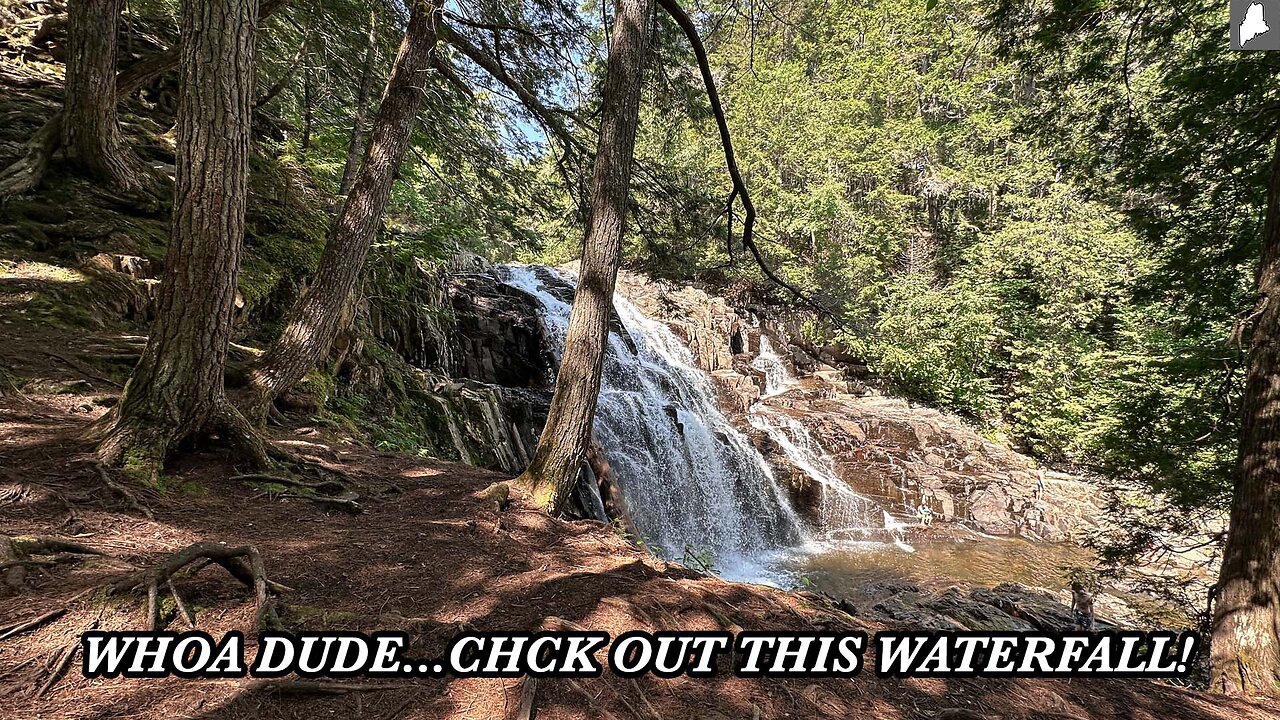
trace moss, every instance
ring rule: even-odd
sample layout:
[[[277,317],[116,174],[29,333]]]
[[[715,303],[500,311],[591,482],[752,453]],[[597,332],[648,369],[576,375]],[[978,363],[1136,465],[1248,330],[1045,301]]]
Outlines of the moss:
[[[208,493],[207,489],[197,481],[175,476],[161,474],[156,479],[154,487],[163,496],[185,496],[196,497],[203,496]]]
[[[44,229],[44,224],[23,218],[11,218],[9,223],[0,231],[0,235],[11,241],[15,246],[43,252],[52,248],[54,244]]]
[[[29,199],[20,197],[9,198],[6,203],[5,208],[8,214],[15,218],[24,219],[47,225],[63,223],[69,218],[65,206],[47,201],[39,201],[34,198]]]
[[[240,292],[251,309],[271,305],[273,300],[280,300],[282,306],[284,298],[276,298],[279,293],[293,294],[297,279],[313,271],[318,263],[323,246],[323,237],[315,238],[300,237],[278,232],[250,236],[239,279]]]
[[[306,395],[314,399],[316,407],[324,407],[336,392],[336,381],[331,374],[321,369],[313,369],[307,373],[295,387],[293,391]]]
[[[113,237],[120,238],[124,241],[117,249],[118,251],[142,257],[156,264],[157,269],[162,265],[169,237],[169,227],[166,221],[158,219],[154,220],[135,218],[129,218]]]
[[[377,448],[412,454],[458,460],[462,458],[454,445],[449,419],[461,414],[451,401],[425,388],[420,373],[382,343],[366,337],[361,360],[362,378],[346,388],[338,389],[328,374],[319,389],[329,393],[324,412],[312,419],[317,423],[341,429]]]
[[[159,470],[163,461],[163,452],[158,448],[140,443],[133,443],[123,454],[121,461],[121,471],[124,476],[135,483],[148,487],[155,488],[159,486]]]
[[[240,276],[240,292],[251,309],[268,311],[283,309],[297,292],[299,279],[315,270],[323,249],[331,213],[324,205],[323,196],[306,184],[306,175],[304,169],[287,166],[279,160],[255,154],[251,166],[249,211],[246,219],[247,229],[246,251]]]
[[[83,304],[70,300],[61,293],[40,293],[31,298],[22,308],[20,312],[29,317],[36,317],[53,326],[65,328],[102,328],[104,323],[92,313],[90,309]]]

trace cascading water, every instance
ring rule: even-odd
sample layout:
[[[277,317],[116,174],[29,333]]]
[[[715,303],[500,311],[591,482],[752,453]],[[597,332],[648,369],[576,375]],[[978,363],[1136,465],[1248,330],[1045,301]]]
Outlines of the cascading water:
[[[718,409],[708,377],[696,366],[688,348],[663,324],[650,319],[624,298],[615,298],[615,309],[624,333],[610,332],[595,427],[596,435],[606,451],[634,525],[649,545],[676,559],[690,552],[712,552],[719,571],[740,575],[759,575],[759,566],[743,568],[743,559],[759,562],[771,552],[792,548],[806,540],[800,521],[761,455]],[[572,280],[551,269],[508,265],[501,270],[504,282],[533,296],[543,308],[542,320],[558,357],[563,350],[571,305],[565,299],[571,294]]]
[[[758,403],[751,409],[748,418],[753,427],[767,434],[795,466],[820,487],[819,530],[821,539],[836,540],[865,538],[877,517],[878,506],[871,500],[853,491],[838,475],[832,458],[798,420]],[[764,397],[772,397],[784,392],[796,382],[774,349],[767,335],[761,333],[758,354],[751,365],[765,375]]]
[[[794,381],[785,365],[775,351],[768,337],[761,332],[759,340],[759,352],[752,362],[752,367],[764,373],[765,381],[762,397],[772,397],[785,391]]]

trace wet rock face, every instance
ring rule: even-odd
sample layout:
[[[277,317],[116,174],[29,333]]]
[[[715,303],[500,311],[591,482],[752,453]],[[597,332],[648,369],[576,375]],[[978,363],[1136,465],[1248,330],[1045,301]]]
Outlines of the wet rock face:
[[[817,517],[823,497],[822,489],[779,447],[748,421],[753,406],[796,419],[831,458],[834,471],[846,485],[908,522],[917,507],[926,506],[938,521],[960,523],[982,533],[1061,542],[1092,531],[1100,514],[1096,491],[1090,484],[1072,476],[1037,469],[1033,461],[984,438],[958,419],[934,410],[879,395],[849,377],[830,348],[815,348],[789,335],[800,327],[797,320],[763,318],[765,311],[742,312],[696,288],[677,286],[624,271],[619,275],[618,292],[652,318],[665,323],[688,344],[699,367],[711,375],[720,406],[770,461],[802,515]],[[444,273],[422,273],[410,312],[402,304],[371,313],[376,334],[426,377],[425,383],[441,409],[440,444],[455,448],[452,456],[490,468],[519,473],[536,443],[549,398],[551,357],[534,299],[499,282],[496,273],[473,259],[462,259]],[[756,366],[764,336],[795,382],[766,398],[766,373]],[[566,286],[563,301],[572,301]]]
[[[1027,587],[1014,583],[1003,583],[993,588],[977,587],[969,589],[950,587],[938,592],[923,591],[917,586],[900,583],[877,583],[867,591],[870,599],[857,604],[841,600],[837,606],[850,614],[886,623],[904,623],[928,630],[967,630],[992,632],[1015,631],[1067,632],[1076,628],[1068,594],[1056,594],[1044,589]],[[1098,617],[1095,622],[1099,630],[1115,629],[1118,625],[1108,618]]]
[[[452,376],[505,387],[528,388],[547,387],[549,379],[548,369],[551,358],[543,338],[534,299],[498,282],[491,274],[477,274],[452,275],[445,278],[445,290],[453,312],[454,321],[450,339],[453,343],[450,372]]]
[[[407,302],[370,303],[369,315],[374,335],[415,367],[455,379],[516,388],[539,388],[548,386],[550,355],[543,338],[535,299],[502,284],[489,270],[457,272],[431,272],[423,270],[412,288]]]
[[[632,302],[650,318],[661,320],[680,338],[688,344],[699,367],[710,374],[734,369],[735,360],[750,351],[751,323],[741,316],[721,298],[715,297],[695,288],[678,286],[624,270],[618,277],[617,292]]]
[[[371,301],[366,309],[373,336],[394,352],[403,365],[400,379],[411,399],[431,421],[422,428],[424,451],[481,467],[516,474],[526,468],[545,419],[550,397],[550,355],[539,320],[536,300],[499,282],[497,276],[474,256],[460,257],[443,270],[421,268],[408,291],[408,298],[384,303]]]
[[[747,414],[755,404],[797,420],[832,458],[835,471],[846,485],[895,514],[911,514],[919,506],[927,507],[935,520],[963,523],[977,532],[1060,542],[1091,533],[1097,526],[1101,499],[1093,486],[1077,477],[1038,469],[1032,460],[983,437],[958,418],[901,400],[884,397],[854,378],[865,376],[866,365],[833,347],[814,347],[799,336],[800,321],[792,317],[770,317],[767,310],[740,311],[696,288],[674,286],[625,272],[619,276],[619,291],[651,317],[664,322],[689,344],[701,368],[712,375],[721,406],[774,466],[775,474],[787,484],[797,509],[811,517],[818,513],[822,490],[764,433],[751,426]],[[762,399],[766,378],[754,365],[764,334],[795,381],[783,392]]]

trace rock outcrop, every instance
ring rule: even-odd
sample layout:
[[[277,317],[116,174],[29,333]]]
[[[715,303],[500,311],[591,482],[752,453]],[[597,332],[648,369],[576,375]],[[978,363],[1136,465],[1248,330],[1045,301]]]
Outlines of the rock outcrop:
[[[678,286],[623,271],[617,291],[650,317],[662,321],[689,345],[696,363],[713,378],[721,407],[764,454],[789,489],[794,505],[803,513],[817,513],[823,490],[786,452],[748,420],[749,411],[762,409],[796,420],[830,457],[833,471],[846,486],[897,516],[911,515],[923,505],[942,523],[961,523],[978,532],[1053,541],[1067,540],[1094,529],[1098,506],[1093,486],[1075,477],[1037,468],[1032,460],[987,439],[953,416],[878,394],[849,377],[834,354],[793,339],[785,330],[796,322],[733,308],[724,300],[692,287]],[[411,367],[416,401],[429,405],[439,421],[428,429],[432,453],[511,473],[522,470],[537,439],[549,400],[552,359],[534,298],[499,281],[497,272],[470,255],[443,269],[420,268],[407,300],[369,304],[368,316],[373,335]],[[766,338],[790,378],[785,387],[769,389],[770,373],[757,362]]]
[[[845,600],[838,603],[839,607],[850,614],[886,623],[905,624],[928,630],[966,630],[992,632],[1028,631],[1065,632],[1075,629],[1075,619],[1071,610],[1069,593],[1059,593],[1012,583],[1003,583],[992,588],[978,587],[967,589],[953,585],[935,593],[907,582],[873,583],[866,591],[866,599],[856,603]],[[1126,604],[1115,596],[1105,595],[1097,599],[1096,628],[1104,630],[1140,624]]]
[[[366,373],[360,381],[376,389],[390,387],[416,410],[421,422],[414,428],[425,453],[515,475],[526,467],[542,427],[550,398],[551,358],[533,297],[500,283],[494,272],[475,256],[461,256],[442,269],[417,265],[415,275],[409,279],[405,297],[370,302],[364,310],[369,332],[378,345],[392,352],[392,357],[375,357],[379,351],[367,347],[360,363],[350,363],[353,372]]]
[[[625,272],[619,278],[619,291],[653,318],[662,320],[689,343],[698,364],[715,379],[722,406],[731,413],[787,482],[797,509],[815,511],[822,490],[779,446],[745,419],[748,410],[757,404],[798,421],[831,458],[834,471],[848,487],[895,514],[912,514],[923,504],[932,518],[963,524],[981,533],[1062,542],[1095,531],[1101,502],[1093,484],[1072,475],[1039,468],[1032,459],[989,440],[955,416],[879,394],[851,376],[847,362],[864,371],[856,358],[840,358],[830,349],[819,349],[787,333],[800,325],[795,319],[735,310],[723,300],[695,288],[677,286]],[[766,337],[794,381],[780,392],[764,397],[768,374],[757,367],[762,337]]]

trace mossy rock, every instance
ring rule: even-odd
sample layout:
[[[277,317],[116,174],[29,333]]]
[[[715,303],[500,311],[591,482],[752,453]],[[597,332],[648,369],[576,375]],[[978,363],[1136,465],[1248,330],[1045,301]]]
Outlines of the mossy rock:
[[[9,199],[5,205],[6,214],[14,218],[27,220],[48,225],[60,224],[68,221],[68,214],[64,206],[50,202],[16,197]]]

